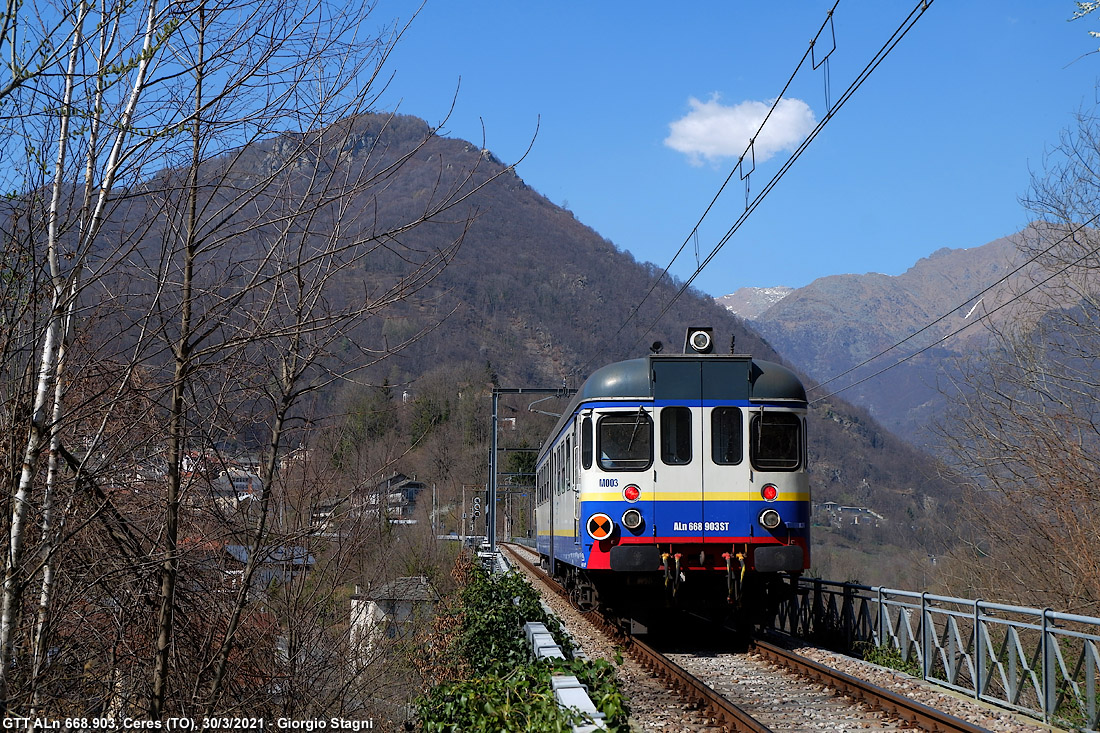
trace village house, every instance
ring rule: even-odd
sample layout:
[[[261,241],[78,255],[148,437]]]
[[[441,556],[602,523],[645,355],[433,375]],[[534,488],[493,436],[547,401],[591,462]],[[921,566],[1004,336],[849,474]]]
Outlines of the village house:
[[[434,607],[439,600],[438,593],[425,576],[401,577],[364,593],[357,592],[351,599],[351,641],[365,652],[377,645],[384,639],[400,638],[415,630],[417,623],[432,618]]]

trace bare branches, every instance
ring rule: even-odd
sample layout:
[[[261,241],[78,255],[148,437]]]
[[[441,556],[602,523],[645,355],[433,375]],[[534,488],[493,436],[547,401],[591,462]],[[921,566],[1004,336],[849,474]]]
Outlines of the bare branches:
[[[382,361],[438,326],[447,313],[433,314],[425,303],[438,276],[454,259],[469,228],[473,200],[501,169],[458,170],[444,160],[434,127],[371,109],[386,60],[405,27],[371,30],[370,5],[353,9],[324,2],[142,2],[117,4],[83,1],[50,10],[54,28],[9,8],[0,25],[0,51],[14,55],[16,37],[41,42],[0,81],[0,153],[16,195],[0,204],[0,232],[6,253],[0,268],[0,368],[4,526],[8,538],[0,619],[0,691],[5,712],[69,712],[78,698],[109,715],[144,707],[154,719],[181,710],[219,711],[290,707],[273,689],[307,690],[332,710],[365,706],[360,673],[373,662],[361,658],[333,611],[366,542],[378,540],[378,524],[350,521],[349,533],[320,542],[310,530],[310,511],[316,497],[335,493],[319,477],[293,479],[288,456],[308,445],[326,389]],[[391,342],[371,339],[372,323],[399,308],[416,308],[425,315]],[[272,579],[268,557],[278,548],[314,559],[316,573]],[[442,238],[413,236],[436,223],[448,225]],[[394,200],[416,200],[414,214],[401,213]]]
[[[1065,134],[1046,162],[1046,171],[1034,177],[1026,203],[1039,217],[1022,246],[1035,260],[1031,283],[1015,305],[1015,320],[1000,329],[990,327],[990,347],[959,367],[954,413],[943,432],[957,478],[966,487],[962,533],[979,554],[963,560],[964,576],[971,585],[988,583],[978,592],[1006,594],[1021,602],[1058,605],[1081,613],[1096,613],[1100,605],[1100,449],[1100,380],[1094,359],[1100,348],[1100,235],[1088,224],[1100,213],[1100,136],[1095,115],[1081,114],[1076,129]]]

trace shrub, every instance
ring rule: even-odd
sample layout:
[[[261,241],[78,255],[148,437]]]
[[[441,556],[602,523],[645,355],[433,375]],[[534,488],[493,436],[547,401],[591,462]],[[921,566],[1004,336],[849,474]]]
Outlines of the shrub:
[[[554,674],[574,675],[585,685],[594,704],[604,713],[606,726],[612,731],[628,731],[628,710],[617,682],[614,667],[606,661],[572,660],[573,647],[557,619],[545,613],[538,594],[520,573],[493,575],[475,569],[461,595],[462,630],[453,646],[453,652],[464,661],[465,678],[444,680],[418,701],[420,722],[426,732],[469,731],[474,733],[495,731],[568,731],[581,720],[579,715],[561,710],[552,695],[551,678]],[[527,621],[542,621],[569,659],[530,662],[530,652],[521,630]]]

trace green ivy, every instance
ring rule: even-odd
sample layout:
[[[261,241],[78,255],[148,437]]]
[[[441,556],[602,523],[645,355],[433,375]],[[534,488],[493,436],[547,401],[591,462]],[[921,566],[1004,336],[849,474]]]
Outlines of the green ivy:
[[[629,710],[618,683],[615,668],[611,663],[603,660],[573,660],[569,661],[557,660],[551,667],[554,674],[574,675],[587,688],[590,698],[597,708],[604,713],[608,730],[626,733],[629,729],[628,718]],[[621,656],[617,656],[617,665],[622,663]]]
[[[569,731],[574,724],[584,722],[581,715],[564,711],[556,704],[551,689],[551,676],[558,674],[575,675],[588,689],[590,698],[605,715],[605,723],[609,731],[624,733],[629,732],[627,707],[618,686],[613,667],[605,661],[553,660],[516,666],[504,675],[487,675],[438,685],[424,698],[419,701],[420,720],[425,731],[435,732],[544,731],[548,732]]]
[[[541,606],[539,595],[521,574],[516,572],[494,575],[478,570],[462,593],[465,618],[463,631],[459,641],[459,652],[469,663],[476,675],[498,670],[508,670],[527,661],[530,656],[530,650],[522,633],[524,623],[531,621],[544,623],[566,656],[571,658],[573,651],[572,643],[555,617],[548,615]]]
[[[465,660],[469,678],[440,683],[418,701],[419,717],[424,730],[433,732],[454,731],[568,731],[583,719],[560,709],[553,697],[551,683],[552,675],[573,675],[585,686],[595,706],[603,712],[608,730],[628,732],[628,709],[618,685],[614,667],[609,662],[572,659],[573,646],[557,619],[543,611],[538,594],[520,573],[492,575],[478,569],[462,592],[462,630],[452,650]],[[542,621],[569,659],[533,662],[521,628],[528,621]]]

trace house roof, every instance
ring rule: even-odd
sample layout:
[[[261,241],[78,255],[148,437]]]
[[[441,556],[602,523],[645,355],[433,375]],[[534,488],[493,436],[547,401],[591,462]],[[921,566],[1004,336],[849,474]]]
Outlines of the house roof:
[[[437,601],[439,597],[437,592],[425,576],[415,576],[411,577],[402,577],[368,592],[365,596],[370,600],[426,601]]]
[[[402,486],[406,486],[414,488],[424,488],[426,484],[413,478],[410,478],[404,474],[400,473],[395,473],[388,478],[383,480],[377,485],[380,490],[391,490],[396,487]]]
[[[277,546],[261,549],[261,563],[286,564],[309,566],[315,565],[315,559],[309,552],[307,548],[298,546]],[[241,545],[226,545],[226,551],[231,557],[241,563],[247,563],[249,548]]]

